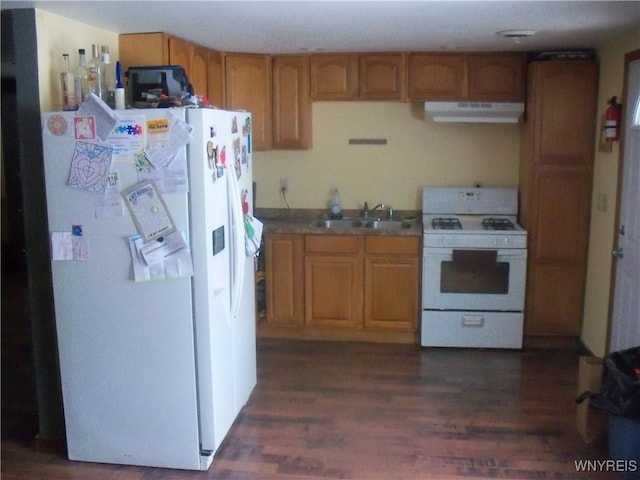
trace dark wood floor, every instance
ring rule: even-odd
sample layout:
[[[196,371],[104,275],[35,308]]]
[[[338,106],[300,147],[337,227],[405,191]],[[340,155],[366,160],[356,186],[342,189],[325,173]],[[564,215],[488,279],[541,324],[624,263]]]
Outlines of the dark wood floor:
[[[556,350],[503,351],[450,349],[423,349],[418,346],[269,340],[259,340],[259,383],[206,473],[68,462],[62,454],[36,453],[30,444],[4,441],[2,445],[2,476],[3,480],[42,479],[50,480],[157,479],[328,479],[459,479],[484,478],[533,479],[620,479],[615,473],[577,473],[574,461],[606,458],[605,448],[585,445],[575,430],[575,399],[578,359],[575,352]]]

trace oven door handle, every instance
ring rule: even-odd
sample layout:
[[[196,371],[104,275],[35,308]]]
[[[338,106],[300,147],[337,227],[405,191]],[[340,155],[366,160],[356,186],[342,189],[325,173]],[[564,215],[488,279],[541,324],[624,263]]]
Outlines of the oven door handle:
[[[438,258],[444,260],[452,260],[454,250],[469,251],[484,251],[484,249],[464,248],[434,247],[425,247],[423,250],[423,257]],[[527,249],[490,249],[493,251],[497,252],[497,261],[499,262],[514,258],[527,258]]]

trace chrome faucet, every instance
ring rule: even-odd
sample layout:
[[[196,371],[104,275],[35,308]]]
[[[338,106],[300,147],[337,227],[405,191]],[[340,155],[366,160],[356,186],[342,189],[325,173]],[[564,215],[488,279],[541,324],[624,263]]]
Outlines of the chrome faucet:
[[[366,201],[365,202],[361,214],[363,218],[369,218],[369,215],[373,213],[378,209],[383,210],[387,209],[389,213],[388,220],[392,219],[393,215],[393,208],[389,205],[385,205],[384,203],[380,203],[371,209],[370,210]]]

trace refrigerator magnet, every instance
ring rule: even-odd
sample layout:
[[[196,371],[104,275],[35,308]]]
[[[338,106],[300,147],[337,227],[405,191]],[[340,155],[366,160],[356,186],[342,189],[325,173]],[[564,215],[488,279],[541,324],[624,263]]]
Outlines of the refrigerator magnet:
[[[215,160],[217,151],[217,147],[210,141],[208,141],[206,145],[206,149],[208,160],[208,166],[211,171],[215,168]]]
[[[175,231],[176,227],[163,199],[157,189],[156,185],[150,180],[146,180],[136,184],[122,192],[122,196],[132,216],[137,229],[142,238],[144,243],[158,239]]]

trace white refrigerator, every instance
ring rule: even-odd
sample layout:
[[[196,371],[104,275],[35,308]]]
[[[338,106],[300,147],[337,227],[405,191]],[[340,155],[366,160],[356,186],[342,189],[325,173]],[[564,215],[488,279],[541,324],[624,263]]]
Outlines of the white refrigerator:
[[[116,111],[115,126],[101,117],[78,112],[54,112],[42,114],[42,126],[55,310],[68,455],[71,460],[199,470],[206,470],[256,382],[255,307],[253,246],[259,245],[259,234],[252,230],[251,114],[210,109],[175,108]]]

